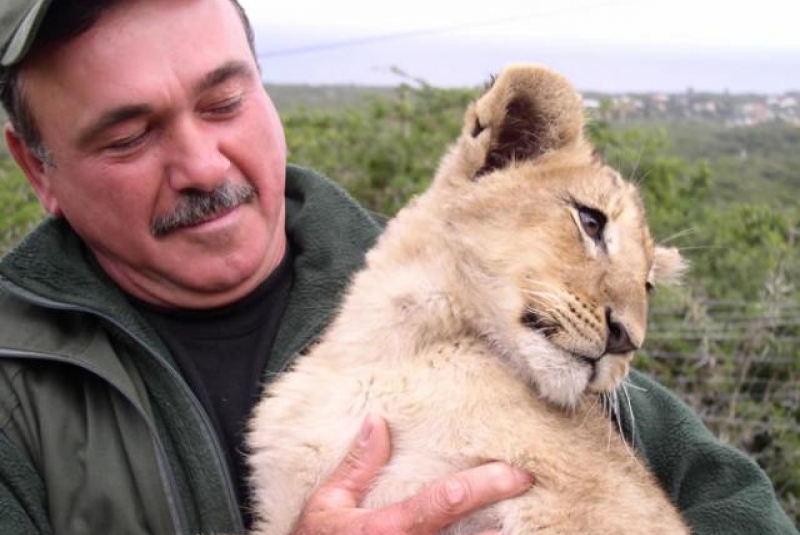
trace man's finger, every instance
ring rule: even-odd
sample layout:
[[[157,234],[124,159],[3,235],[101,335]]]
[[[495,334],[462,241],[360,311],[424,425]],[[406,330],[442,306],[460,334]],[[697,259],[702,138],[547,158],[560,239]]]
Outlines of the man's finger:
[[[365,420],[357,438],[347,455],[328,480],[318,490],[307,504],[306,511],[310,512],[335,508],[354,508],[359,505],[380,470],[389,461],[391,450],[388,427],[384,419],[370,415]]]
[[[479,466],[447,477],[433,484],[409,499],[384,510],[381,520],[384,528],[390,526],[402,533],[436,533],[465,515],[489,504],[520,495],[529,489],[534,478],[528,473],[504,463],[495,462]]]

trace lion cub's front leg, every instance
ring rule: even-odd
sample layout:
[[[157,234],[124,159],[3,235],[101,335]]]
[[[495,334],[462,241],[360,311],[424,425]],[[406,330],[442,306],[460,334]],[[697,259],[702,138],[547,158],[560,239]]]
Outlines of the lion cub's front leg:
[[[497,504],[498,514],[502,521],[502,533],[506,535],[692,535],[690,531],[676,509],[659,489],[642,466],[635,468],[632,472],[622,465],[615,465],[619,472],[598,478],[597,474],[571,488],[557,487],[553,490],[537,484],[523,496]]]
[[[248,443],[252,452],[248,459],[252,475],[253,503],[257,516],[251,535],[285,535],[290,533],[311,496],[332,474],[352,447],[367,413],[362,411],[366,391],[362,381],[335,380],[323,366],[306,375],[301,365],[299,370],[285,376],[279,382],[280,397],[267,398],[257,406],[250,424]],[[333,392],[338,389],[338,403],[329,400],[329,395],[316,396],[320,391]],[[338,385],[337,389],[327,390],[333,384]]]
[[[256,489],[254,498],[259,510],[268,511],[268,516],[260,514],[257,519],[250,533],[252,535],[285,535],[291,532],[315,487],[316,479],[315,470],[310,466],[318,464],[312,452],[309,458],[303,459],[298,455],[264,463],[258,470],[260,483]],[[288,450],[299,454],[303,449]],[[308,464],[302,467],[304,461]],[[257,458],[253,463],[258,464]]]
[[[632,523],[626,514],[611,509],[588,516],[584,516],[569,513],[561,518],[551,520],[550,523],[540,516],[542,507],[529,504],[517,508],[513,506],[508,507],[505,515],[502,533],[506,535],[622,535],[634,533],[644,535],[691,535],[690,531],[683,524],[670,517],[659,516],[651,517],[649,522],[638,522]]]

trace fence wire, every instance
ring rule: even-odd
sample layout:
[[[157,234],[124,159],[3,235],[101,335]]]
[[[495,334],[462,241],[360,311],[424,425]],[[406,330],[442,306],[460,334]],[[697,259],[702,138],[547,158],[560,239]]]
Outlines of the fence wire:
[[[787,513],[800,525],[800,302],[758,304],[730,301],[691,302],[685,306],[652,310],[646,345],[638,358],[638,367],[672,390],[694,409],[708,427],[721,439],[746,452],[768,472]]]

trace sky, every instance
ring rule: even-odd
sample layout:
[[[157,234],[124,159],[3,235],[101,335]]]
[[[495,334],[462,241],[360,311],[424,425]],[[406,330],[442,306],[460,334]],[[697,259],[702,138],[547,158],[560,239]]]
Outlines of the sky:
[[[405,0],[401,2],[300,0],[292,2],[270,2],[263,0],[241,0],[256,30],[257,50],[266,82],[279,83],[393,85],[418,77],[435,86],[477,86],[509,62],[541,62],[565,73],[580,89],[602,91],[682,91],[689,89],[715,91],[778,93],[800,89],[800,0],[536,0],[491,0],[487,3],[446,0]]]

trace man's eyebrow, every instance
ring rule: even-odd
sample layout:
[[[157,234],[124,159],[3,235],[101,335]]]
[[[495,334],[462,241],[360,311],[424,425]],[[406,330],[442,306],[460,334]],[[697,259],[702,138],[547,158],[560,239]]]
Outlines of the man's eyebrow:
[[[78,144],[82,147],[88,147],[106,130],[123,122],[153,113],[153,108],[146,104],[132,104],[118,107],[105,112],[97,119],[79,133],[78,138]],[[198,95],[233,78],[248,78],[253,75],[253,71],[249,64],[243,61],[232,60],[211,71],[200,79],[193,87],[194,94]]]
[[[196,94],[200,94],[207,90],[223,83],[233,78],[248,78],[252,76],[253,71],[249,64],[243,61],[232,60],[226,63],[210,72],[194,85],[193,89]]]
[[[78,134],[78,143],[80,147],[89,147],[99,135],[106,130],[113,126],[138,117],[144,116],[152,112],[152,108],[145,104],[133,104],[118,107],[105,112],[96,120],[91,123]]]

